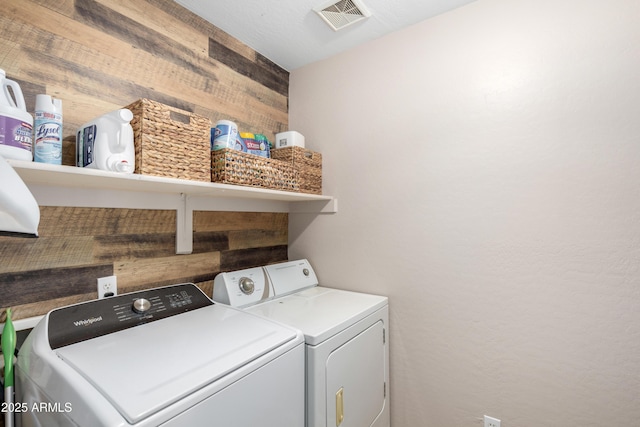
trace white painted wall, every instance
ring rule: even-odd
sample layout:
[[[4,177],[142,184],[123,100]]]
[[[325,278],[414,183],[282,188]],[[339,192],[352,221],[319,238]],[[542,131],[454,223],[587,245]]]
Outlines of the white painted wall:
[[[474,3],[327,60],[291,72],[290,84],[290,127],[305,134],[308,148],[323,152],[324,191],[339,199],[339,212],[334,215],[290,215],[290,258],[309,257],[324,285],[389,295],[391,306],[392,418],[394,427],[480,427],[483,413],[501,418],[503,427],[539,427],[638,426],[640,422],[640,3],[636,0],[479,0]]]

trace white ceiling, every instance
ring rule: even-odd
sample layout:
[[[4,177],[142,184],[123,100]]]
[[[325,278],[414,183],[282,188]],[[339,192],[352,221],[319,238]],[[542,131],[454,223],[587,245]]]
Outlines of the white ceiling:
[[[469,3],[475,0],[361,0],[372,16],[338,31],[333,31],[312,9],[336,2],[329,0],[177,0],[175,1],[252,48],[283,68],[290,71],[305,65],[331,56],[392,32]]]

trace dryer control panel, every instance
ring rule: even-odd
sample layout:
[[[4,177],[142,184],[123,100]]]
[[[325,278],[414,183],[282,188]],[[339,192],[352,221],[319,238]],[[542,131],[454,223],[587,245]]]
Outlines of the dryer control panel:
[[[272,286],[268,280],[266,273],[262,267],[256,267],[237,271],[221,273],[216,276],[214,280],[213,300],[220,303],[240,308],[249,306],[273,298],[274,294]]]
[[[78,304],[54,310],[48,314],[48,335],[50,347],[54,349],[112,333],[200,308],[214,304],[198,287],[191,283],[186,283],[125,294]]]
[[[264,268],[274,289],[275,295],[279,297],[303,290],[307,288],[313,287],[318,285],[318,280],[316,274],[307,259],[292,261],[269,265],[265,266]]]
[[[213,301],[239,308],[245,308],[275,298],[283,296],[318,285],[318,280],[315,273],[310,264],[306,259],[279,263],[264,266],[217,274],[214,280]]]

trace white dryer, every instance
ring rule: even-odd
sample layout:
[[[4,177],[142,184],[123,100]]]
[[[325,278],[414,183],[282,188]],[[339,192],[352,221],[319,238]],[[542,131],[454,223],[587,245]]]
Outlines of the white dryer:
[[[304,333],[306,344],[306,427],[390,427],[388,301],[387,297],[320,287],[315,273],[306,259],[218,274],[214,281],[213,300],[241,308],[248,312],[281,322],[299,329]]]
[[[17,420],[23,427],[88,426],[232,426],[236,427],[275,426],[300,427],[304,422],[304,338],[298,330],[224,305],[215,304],[194,284],[180,284],[92,301],[54,310],[47,314],[29,335],[19,352],[16,370],[16,401],[21,403]]]

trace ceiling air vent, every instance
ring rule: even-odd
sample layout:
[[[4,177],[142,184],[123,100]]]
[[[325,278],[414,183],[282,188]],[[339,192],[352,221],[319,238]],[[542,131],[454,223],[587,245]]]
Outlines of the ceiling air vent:
[[[362,3],[356,0],[342,0],[337,2],[333,2],[314,9],[317,14],[335,31],[342,29],[354,23],[364,19],[372,15],[366,9]]]

